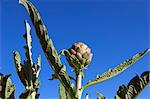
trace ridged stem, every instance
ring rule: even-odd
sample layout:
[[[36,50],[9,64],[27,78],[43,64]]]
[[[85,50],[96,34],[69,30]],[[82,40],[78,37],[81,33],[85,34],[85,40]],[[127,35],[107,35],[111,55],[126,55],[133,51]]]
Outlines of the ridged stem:
[[[81,87],[82,89],[82,71],[78,71],[80,72],[76,73],[76,97],[77,99],[81,99],[82,92]]]
[[[31,99],[36,99],[36,92],[34,91],[31,95]]]

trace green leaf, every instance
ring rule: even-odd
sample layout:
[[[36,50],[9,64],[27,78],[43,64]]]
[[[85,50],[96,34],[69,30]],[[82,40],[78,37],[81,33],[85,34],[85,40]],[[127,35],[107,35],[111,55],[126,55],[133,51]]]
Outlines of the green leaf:
[[[59,84],[59,99],[67,99],[66,91],[65,90],[64,86],[60,83]]]
[[[37,65],[36,68],[36,72],[37,70],[36,74],[36,78],[38,78],[41,70],[41,56],[39,54],[38,59]]]
[[[97,84],[101,82],[103,82],[111,78],[116,76],[125,70],[137,61],[145,55],[150,51],[150,49],[146,49],[146,50],[142,52],[137,54],[130,59],[127,60],[122,63],[115,68],[114,69],[110,69],[106,72],[99,76],[98,76],[93,80],[89,82],[85,85],[83,86],[82,90],[83,90],[88,87],[92,85]]]
[[[72,61],[72,63],[77,71],[80,71],[80,68],[78,68],[82,65],[81,64],[77,58],[75,56],[71,55],[69,51],[65,49],[64,48],[61,52],[61,54],[63,54],[66,58],[67,60]]]
[[[72,98],[75,98],[75,90],[72,89],[70,83],[70,81],[68,81],[69,76],[68,76],[66,72],[62,72],[61,74],[62,66],[63,66],[60,60],[59,55],[58,55],[56,50],[51,39],[48,35],[47,29],[46,28],[40,16],[40,15],[37,10],[32,3],[26,0],[19,0],[19,4],[20,2],[26,9],[29,14],[30,17],[34,26],[36,33],[38,37],[43,50],[48,60],[48,61],[50,64],[55,73],[58,74],[58,77],[57,77],[65,88],[66,90]]]
[[[37,92],[34,90],[25,90],[19,97],[20,99],[38,99],[38,97],[37,95],[40,95],[35,93]],[[37,97],[37,98],[36,98],[36,97]]]
[[[25,38],[26,42],[26,46],[24,47],[26,51],[25,55],[26,54],[27,61],[29,65],[33,65],[32,59],[32,55],[31,48],[32,48],[31,44],[32,40],[30,32],[31,30],[31,28],[28,22],[25,20],[26,33],[22,36]]]
[[[64,87],[60,82],[59,85],[59,99],[72,99],[70,97],[66,91]]]
[[[26,20],[25,22],[26,32],[23,36],[25,38],[26,42],[26,46],[24,46],[25,50],[26,50],[25,55],[26,55],[26,59],[23,64],[21,64],[21,60],[19,52],[15,51],[14,51],[13,55],[14,53],[14,61],[17,72],[21,81],[25,87],[26,88],[25,92],[20,95],[21,99],[25,97],[27,97],[24,99],[31,99],[29,98],[33,99],[38,98],[39,94],[37,94],[38,88],[39,90],[40,84],[39,79],[38,79],[41,68],[41,59],[39,55],[37,65],[34,63],[33,63],[32,59],[32,55],[31,48],[32,48],[31,44],[32,40],[30,32],[31,29],[29,24]]]
[[[15,89],[15,87],[12,83],[11,79],[8,77],[12,76],[10,75],[3,76],[1,73],[0,78],[1,78],[0,81],[0,98],[3,99],[15,99],[14,95]]]
[[[144,89],[150,82],[150,71],[146,71],[142,73],[140,77],[138,75],[132,78],[130,81],[127,86],[123,85],[119,87],[119,90],[117,92],[117,96],[116,94],[115,99],[136,99],[136,97],[143,91],[141,90],[145,90]]]
[[[19,76],[20,79],[24,86],[28,86],[28,83],[24,73],[24,70],[21,63],[21,60],[19,52],[15,51],[14,50],[13,56],[14,54],[14,61],[15,67]]]

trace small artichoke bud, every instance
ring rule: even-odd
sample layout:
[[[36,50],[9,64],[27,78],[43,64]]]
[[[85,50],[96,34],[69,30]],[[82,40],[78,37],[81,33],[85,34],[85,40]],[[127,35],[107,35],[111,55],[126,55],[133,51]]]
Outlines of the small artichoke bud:
[[[74,43],[76,44],[72,45],[72,47],[68,49],[68,50],[71,55],[71,56],[76,57],[76,60],[77,58],[80,64],[79,69],[81,69],[88,66],[88,65],[91,61],[92,57],[92,54],[90,48],[85,44],[81,42],[77,42],[79,43]],[[74,67],[73,64],[74,61],[68,60],[67,61],[69,62],[70,66]]]

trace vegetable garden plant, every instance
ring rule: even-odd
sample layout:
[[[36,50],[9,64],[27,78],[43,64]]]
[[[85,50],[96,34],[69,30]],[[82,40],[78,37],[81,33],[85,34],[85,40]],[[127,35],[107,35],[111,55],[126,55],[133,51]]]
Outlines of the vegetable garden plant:
[[[54,72],[54,74],[52,74],[52,78],[49,79],[52,80],[58,79],[60,81],[58,91],[59,89],[59,99],[81,99],[82,93],[86,88],[105,81],[111,78],[116,76],[125,70],[141,58],[150,51],[150,49],[149,48],[142,52],[135,55],[130,59],[126,60],[122,63],[114,68],[115,69],[110,69],[104,73],[100,75],[97,75],[93,80],[89,80],[85,85],[82,85],[82,80],[84,80],[84,69],[88,68],[93,56],[91,49],[85,44],[81,42],[77,42],[73,44],[70,48],[66,49],[63,49],[59,54],[56,50],[52,40],[48,34],[47,31],[46,27],[43,22],[37,10],[31,2],[26,0],[19,0],[19,3],[23,5],[26,9],[30,17],[40,44],[50,65]],[[39,76],[41,68],[41,58],[39,54],[37,65],[32,60],[31,43],[32,41],[30,33],[30,29],[31,29],[29,24],[26,19],[25,21],[26,33],[22,36],[24,37],[26,41],[26,45],[24,46],[26,59],[22,64],[21,62],[21,58],[19,52],[15,51],[13,52],[14,60],[15,67],[21,82],[25,87],[25,91],[18,97],[21,99],[38,99],[40,94],[39,95],[38,90],[40,87]],[[136,76],[129,81],[128,85],[124,85],[120,86],[114,97],[116,99],[135,99],[145,87],[149,84],[150,80],[150,71],[145,71],[140,75],[142,76]],[[14,94],[15,90],[15,86],[12,82],[10,78],[9,79],[10,75],[6,75],[0,74],[0,99],[15,99]],[[68,63],[73,69],[73,73],[75,73],[75,78],[68,75],[66,71],[66,66],[61,62],[60,58],[63,54],[65,56]],[[98,94],[98,99],[105,99],[106,97],[100,93],[96,93]],[[90,98],[87,93],[85,97],[85,98],[88,99]],[[76,81],[73,83],[70,81],[72,80]]]

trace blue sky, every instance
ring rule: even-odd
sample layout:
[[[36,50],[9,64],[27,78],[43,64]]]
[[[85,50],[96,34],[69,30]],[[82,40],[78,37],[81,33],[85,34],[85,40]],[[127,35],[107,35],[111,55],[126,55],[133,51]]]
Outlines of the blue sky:
[[[92,61],[87,70],[85,70],[85,77],[83,81],[84,85],[87,81],[95,78],[97,74],[101,74],[106,71],[110,68],[113,68],[125,60],[131,58],[135,54],[146,49],[146,48],[150,47],[149,40],[149,11],[148,6],[149,8],[148,0],[84,0],[30,0],[38,9],[52,39],[58,52],[65,48],[69,48],[72,44],[76,42],[81,41],[87,44],[91,48],[93,55]],[[42,69],[40,75],[41,87],[38,92],[41,94],[40,99],[57,99],[58,95],[58,82],[60,82],[56,80],[50,81],[48,80],[53,72],[49,65],[47,60],[42,51],[37,38],[29,17],[24,7],[18,4],[18,0],[1,0],[0,3],[0,18],[1,25],[0,32],[0,71],[5,74],[12,74],[11,78],[16,86],[16,92],[15,94],[17,98],[24,90],[24,88],[19,79],[15,70],[13,60],[13,51],[15,50],[19,51],[23,60],[25,58],[23,46],[25,45],[25,41],[22,36],[25,32],[24,20],[27,19],[31,25],[32,29],[31,32],[33,41],[32,46],[33,58],[34,62],[37,62],[37,57],[40,53],[42,57]],[[134,77],[136,73],[140,75],[143,71],[148,70],[150,66],[148,60],[150,55],[147,55],[144,57],[131,67],[125,71],[121,74],[109,80],[97,85],[92,86],[86,89],[83,94],[83,99],[87,92],[92,99],[96,99],[96,92],[100,92],[105,95],[109,99],[114,97],[120,85],[128,83],[132,77]],[[137,99],[146,99],[150,96],[148,93],[150,89],[147,87]],[[67,72],[71,75],[75,75],[70,71],[72,70],[67,63],[64,57],[62,57],[62,61],[67,67]]]

